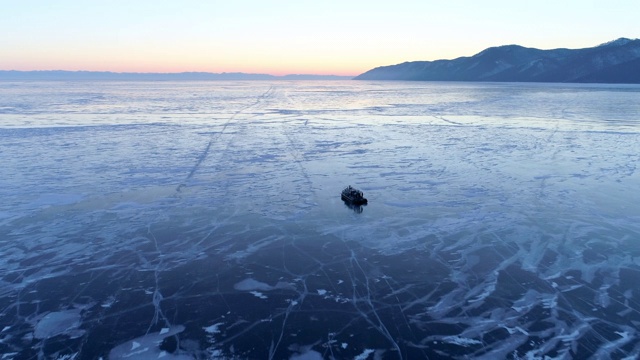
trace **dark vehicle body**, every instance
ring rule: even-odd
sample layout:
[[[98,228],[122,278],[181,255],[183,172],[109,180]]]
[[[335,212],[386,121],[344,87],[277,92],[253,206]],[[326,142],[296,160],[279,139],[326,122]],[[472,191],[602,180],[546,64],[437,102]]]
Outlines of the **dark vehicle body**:
[[[359,190],[349,185],[349,186],[342,191],[341,196],[342,200],[349,203],[353,205],[366,205],[368,202],[366,198],[364,198],[362,191]]]

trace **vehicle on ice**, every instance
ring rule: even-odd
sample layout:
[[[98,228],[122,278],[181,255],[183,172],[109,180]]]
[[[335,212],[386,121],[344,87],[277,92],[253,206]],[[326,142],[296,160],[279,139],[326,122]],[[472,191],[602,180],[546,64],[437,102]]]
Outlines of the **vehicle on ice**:
[[[349,203],[353,205],[365,205],[368,203],[367,199],[363,197],[363,192],[349,185],[349,186],[342,191],[341,196],[342,200]]]

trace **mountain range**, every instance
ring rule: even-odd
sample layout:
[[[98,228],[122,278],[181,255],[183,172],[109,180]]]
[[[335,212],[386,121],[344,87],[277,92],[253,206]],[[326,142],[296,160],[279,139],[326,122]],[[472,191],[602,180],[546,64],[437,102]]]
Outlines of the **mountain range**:
[[[462,57],[451,60],[421,61],[407,62],[400,64],[375,68],[355,77],[356,80],[406,80],[429,81],[472,81],[505,82],[565,82],[588,83],[640,83],[640,39],[622,38],[590,48],[542,50],[515,45],[509,45],[488,48],[470,57]]]
[[[354,78],[350,76],[324,75],[300,74],[294,74],[279,76],[265,74],[243,73],[239,72],[229,73],[192,72],[172,73],[142,73],[122,72],[76,71],[53,70],[37,71],[13,71],[15,70],[4,71],[0,70],[0,81],[4,80],[23,81],[21,80],[42,81],[67,81],[74,80],[97,81],[105,80],[120,81],[181,81],[236,80],[346,80]]]

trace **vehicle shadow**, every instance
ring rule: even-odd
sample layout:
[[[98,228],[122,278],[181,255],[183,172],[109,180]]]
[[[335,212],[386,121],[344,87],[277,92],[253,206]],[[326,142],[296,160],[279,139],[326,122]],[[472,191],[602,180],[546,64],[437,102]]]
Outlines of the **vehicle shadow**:
[[[345,206],[352,210],[356,213],[362,213],[364,209],[363,205],[356,205],[350,202],[342,200],[344,201]],[[366,204],[365,205],[366,207]]]

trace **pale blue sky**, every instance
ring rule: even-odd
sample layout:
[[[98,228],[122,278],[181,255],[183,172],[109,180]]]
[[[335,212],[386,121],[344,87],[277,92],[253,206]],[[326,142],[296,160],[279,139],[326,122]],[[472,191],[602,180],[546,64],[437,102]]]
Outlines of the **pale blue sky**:
[[[405,61],[445,59],[472,55],[490,46],[513,44],[546,49],[561,47],[576,48],[592,46],[621,37],[640,38],[638,19],[640,4],[639,0],[577,1],[454,0],[432,1],[419,0],[369,1],[328,0],[320,1],[251,1],[247,0],[223,1],[185,0],[181,1],[121,0],[102,1],[38,0],[0,0],[0,69],[35,70],[57,69],[155,72],[208,71],[212,72],[301,73],[356,75],[376,66],[400,63]]]

